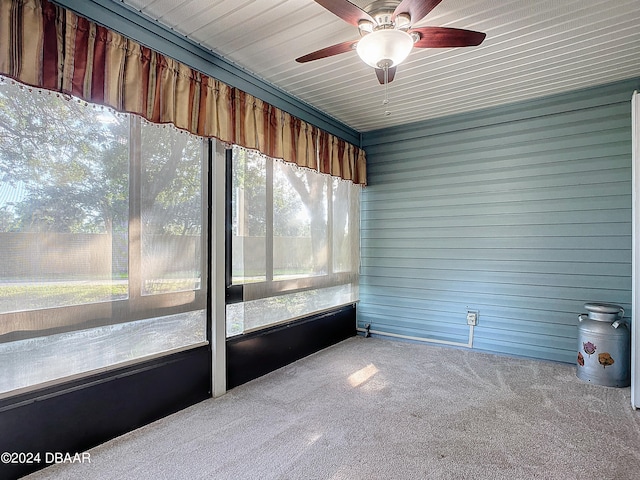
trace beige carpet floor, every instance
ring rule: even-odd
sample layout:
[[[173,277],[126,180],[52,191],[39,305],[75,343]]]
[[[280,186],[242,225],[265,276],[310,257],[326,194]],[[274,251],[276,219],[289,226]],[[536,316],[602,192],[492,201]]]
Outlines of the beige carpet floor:
[[[211,399],[90,450],[91,463],[53,466],[31,475],[30,479],[387,479],[581,479],[640,479],[640,413],[630,407],[630,389],[607,388],[581,382],[575,375],[575,366],[481,353],[475,351],[357,336],[238,388],[217,399]]]

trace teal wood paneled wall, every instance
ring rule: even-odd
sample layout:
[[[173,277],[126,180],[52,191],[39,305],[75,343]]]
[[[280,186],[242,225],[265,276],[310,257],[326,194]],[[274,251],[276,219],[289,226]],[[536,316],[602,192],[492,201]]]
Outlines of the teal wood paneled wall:
[[[623,305],[630,319],[631,287],[631,95],[640,85],[639,79],[542,99],[363,134],[363,144],[368,156],[368,186],[362,195],[361,300],[358,309],[358,327],[370,324],[372,330],[412,337],[467,343],[466,309],[479,310],[479,321],[474,333],[474,349],[570,362],[576,361],[577,317],[585,302],[598,301]]]

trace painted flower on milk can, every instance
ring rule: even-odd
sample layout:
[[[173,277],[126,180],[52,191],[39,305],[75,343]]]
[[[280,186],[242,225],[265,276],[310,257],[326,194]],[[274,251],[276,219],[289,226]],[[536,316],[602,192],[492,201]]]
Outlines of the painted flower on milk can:
[[[613,358],[612,358],[610,354],[605,352],[598,355],[598,360],[601,365],[603,365],[603,368],[607,368],[606,367],[614,364],[615,362]]]
[[[581,352],[578,352],[577,361],[577,362],[580,366],[584,366],[584,358]]]
[[[583,347],[585,352],[586,353],[590,356],[595,353],[596,349],[596,347],[592,342],[588,341],[583,343]]]

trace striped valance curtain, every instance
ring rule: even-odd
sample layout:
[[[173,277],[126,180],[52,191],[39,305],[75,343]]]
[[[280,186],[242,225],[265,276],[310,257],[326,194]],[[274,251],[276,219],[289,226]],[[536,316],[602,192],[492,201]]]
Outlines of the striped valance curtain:
[[[46,0],[0,0],[0,73],[25,84],[68,94],[124,112],[137,114],[154,123],[169,123],[197,135],[216,138],[224,142],[260,151],[266,155],[364,185],[366,181],[366,164],[363,150],[251,95],[192,69],[184,64],[160,54],[121,35],[75,14]]]

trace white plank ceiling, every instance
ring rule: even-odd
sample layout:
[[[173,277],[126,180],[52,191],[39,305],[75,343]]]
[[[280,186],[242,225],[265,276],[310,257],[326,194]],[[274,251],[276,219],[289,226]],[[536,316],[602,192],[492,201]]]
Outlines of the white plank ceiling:
[[[379,84],[372,68],[366,65],[352,52],[304,64],[295,63],[295,58],[327,46],[359,38],[358,30],[311,0],[112,0],[120,1],[316,108],[361,132],[504,104],[631,78],[640,78],[640,0],[444,0],[416,26],[446,26],[486,32],[488,38],[478,47],[438,49],[414,49],[408,59],[398,67],[396,78],[389,86],[390,104],[385,108],[382,104],[385,87]],[[373,0],[353,0],[354,4],[363,8]]]

